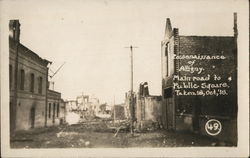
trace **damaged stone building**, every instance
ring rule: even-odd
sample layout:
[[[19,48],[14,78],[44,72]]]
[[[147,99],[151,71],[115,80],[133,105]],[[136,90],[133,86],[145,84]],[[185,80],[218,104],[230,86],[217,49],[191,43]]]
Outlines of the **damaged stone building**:
[[[136,109],[135,114],[136,118],[137,126],[139,129],[153,129],[158,128],[160,127],[162,122],[161,119],[162,115],[161,111],[162,105],[162,100],[161,96],[157,96],[151,95],[149,93],[148,83],[146,82],[142,83],[141,83],[139,87],[139,91],[136,97]]]
[[[76,97],[76,101],[78,110],[84,113],[83,114],[83,115],[88,116],[94,116],[98,114],[100,110],[100,102],[98,98],[92,96],[92,97],[88,95],[83,95],[83,94],[81,95]]]
[[[184,36],[179,34],[179,28],[172,28],[171,23],[169,18],[167,18],[166,23],[165,35],[164,39],[161,43],[162,50],[161,54],[162,72],[162,99],[163,103],[162,110],[162,120],[164,128],[174,130],[187,130],[204,135],[225,141],[232,142],[236,144],[237,140],[237,58],[237,14],[234,14],[234,35],[230,36]],[[223,29],[223,26],[217,26],[220,27]]]
[[[48,65],[52,63],[45,59],[43,59],[34,52],[29,49],[20,43],[20,25],[19,20],[10,20],[9,27],[10,32],[9,39],[9,76],[10,106],[10,131],[13,132],[19,130],[26,130],[31,128],[42,127],[46,126],[48,121],[47,122],[48,108],[48,98],[52,97],[51,93],[48,89]],[[57,104],[59,110],[60,106]],[[60,95],[57,97],[61,97]]]
[[[133,99],[133,106],[130,104],[131,94],[130,92],[126,93],[125,106],[125,116],[130,119],[134,119],[136,128],[141,130],[148,129],[153,129],[160,128],[160,127],[162,123],[162,100],[161,96],[157,96],[151,95],[149,93],[148,82],[144,82],[139,85],[139,89],[137,94],[135,93],[134,92]]]

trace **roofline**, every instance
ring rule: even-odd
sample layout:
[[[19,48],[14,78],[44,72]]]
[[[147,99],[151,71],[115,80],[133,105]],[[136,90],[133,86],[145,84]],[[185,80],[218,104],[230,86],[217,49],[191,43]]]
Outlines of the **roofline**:
[[[227,38],[231,37],[234,38],[234,36],[214,36],[208,35],[210,36],[204,35],[205,36],[191,35],[179,35],[179,37],[209,37],[222,38]]]
[[[46,63],[46,67],[48,64],[52,64],[52,62],[46,59],[41,58],[38,54],[28,48],[24,45],[22,43],[18,42],[20,46],[27,50],[26,52],[33,54],[35,56],[36,56],[37,59],[41,61]],[[15,39],[9,38],[9,40],[15,43],[17,43],[17,41],[13,40]]]
[[[49,89],[48,90],[48,91],[60,94],[62,93]]]

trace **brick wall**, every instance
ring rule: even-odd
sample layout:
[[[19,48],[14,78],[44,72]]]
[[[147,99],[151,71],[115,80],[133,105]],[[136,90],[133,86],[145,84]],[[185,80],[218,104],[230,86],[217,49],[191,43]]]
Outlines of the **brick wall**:
[[[238,108],[237,101],[237,49],[236,36],[180,36],[178,29],[172,29],[170,21],[167,21],[165,36],[162,42],[162,99],[163,123],[164,127],[170,129],[173,125],[175,130],[186,130],[197,131],[204,135],[208,135],[205,130],[205,125],[208,120],[212,119],[216,119],[221,122],[223,129],[221,133],[212,137],[216,137],[219,139],[235,142],[237,141],[237,112]],[[169,67],[169,57],[174,54],[174,74],[166,75],[171,67]],[[203,59],[189,58],[192,56],[216,56],[215,59]],[[173,50],[169,50],[170,55],[166,54],[166,46],[167,42]],[[220,87],[207,87],[212,84],[222,86]],[[172,92],[168,89],[172,87],[173,91]],[[175,116],[173,119],[171,115]],[[233,128],[229,129],[231,125]]]
[[[10,95],[10,104],[12,108],[10,108],[10,119],[15,122],[11,122],[11,127],[16,130],[20,130],[39,127],[43,127],[45,124],[45,107],[46,103],[47,71],[47,61],[43,60],[37,55],[33,52],[21,44],[14,41],[11,38],[9,41],[9,57],[11,68],[11,72],[10,76],[11,80]],[[15,74],[17,50],[17,44],[18,46],[18,63],[17,76],[17,80],[15,80]],[[23,86],[21,89],[21,71],[23,71]],[[34,84],[32,89],[31,78],[31,73],[34,77],[33,80]],[[42,82],[41,86],[39,86],[40,77]],[[15,89],[15,85],[17,81],[17,92]],[[15,98],[15,93],[17,95]]]
[[[230,88],[227,88],[228,95],[224,96],[200,96],[178,96],[179,104],[177,105],[181,108],[185,108],[190,109],[192,105],[197,104],[201,107],[201,114],[206,115],[232,116],[236,116],[237,112],[237,86],[237,77],[236,66],[237,56],[236,47],[233,37],[210,37],[188,36],[180,36],[180,48],[179,55],[186,54],[191,55],[189,54],[222,55],[227,58],[224,60],[196,60],[194,66],[201,67],[205,67],[205,70],[199,74],[195,73],[191,74],[188,72],[176,72],[180,76],[206,76],[209,74],[212,79],[214,74],[221,77],[221,81],[208,81],[213,83],[226,82]],[[186,65],[189,60],[178,60],[179,66]],[[190,114],[193,111],[187,110],[186,112]],[[231,77],[230,82],[227,78]]]

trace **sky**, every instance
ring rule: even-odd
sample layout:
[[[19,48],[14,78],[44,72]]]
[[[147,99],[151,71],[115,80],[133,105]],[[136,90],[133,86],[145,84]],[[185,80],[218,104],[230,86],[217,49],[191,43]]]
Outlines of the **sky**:
[[[102,103],[106,102],[110,104],[124,102],[125,94],[130,88],[130,49],[124,48],[131,45],[139,47],[134,50],[134,90],[138,91],[139,83],[147,81],[149,85],[149,91],[151,95],[161,95],[161,42],[164,37],[166,18],[170,18],[173,27],[179,28],[179,34],[184,35],[233,36],[233,12],[237,10],[238,1],[229,0],[225,1],[179,0],[172,1],[162,0],[128,0],[124,1],[120,0],[79,0],[65,1],[61,0],[47,1],[29,1],[31,0],[19,1],[14,0],[8,2],[4,0],[2,13],[6,14],[6,17],[10,19],[19,19],[21,24],[21,33],[20,42],[43,58],[53,62],[49,69],[54,71],[60,67],[65,61],[66,63],[52,79],[55,83],[55,90],[61,92],[63,99],[74,99],[79,95],[83,94],[99,98]]]

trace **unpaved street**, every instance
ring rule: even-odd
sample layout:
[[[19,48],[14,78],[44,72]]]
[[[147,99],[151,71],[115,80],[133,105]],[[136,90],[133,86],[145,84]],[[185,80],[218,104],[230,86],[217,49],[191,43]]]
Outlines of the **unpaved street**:
[[[11,147],[14,148],[87,148],[107,148],[111,147],[115,148],[134,147],[171,147],[194,146],[204,146],[227,145],[216,142],[217,141],[203,136],[199,136],[189,133],[179,133],[171,132],[164,130],[156,130],[140,131],[136,131],[133,137],[131,135],[128,129],[121,129],[115,136],[116,130],[112,127],[116,126],[110,122],[98,121],[95,122],[81,123],[73,125],[63,125],[56,127],[51,127],[45,128],[35,129],[28,131],[21,131],[16,134],[11,141]]]

